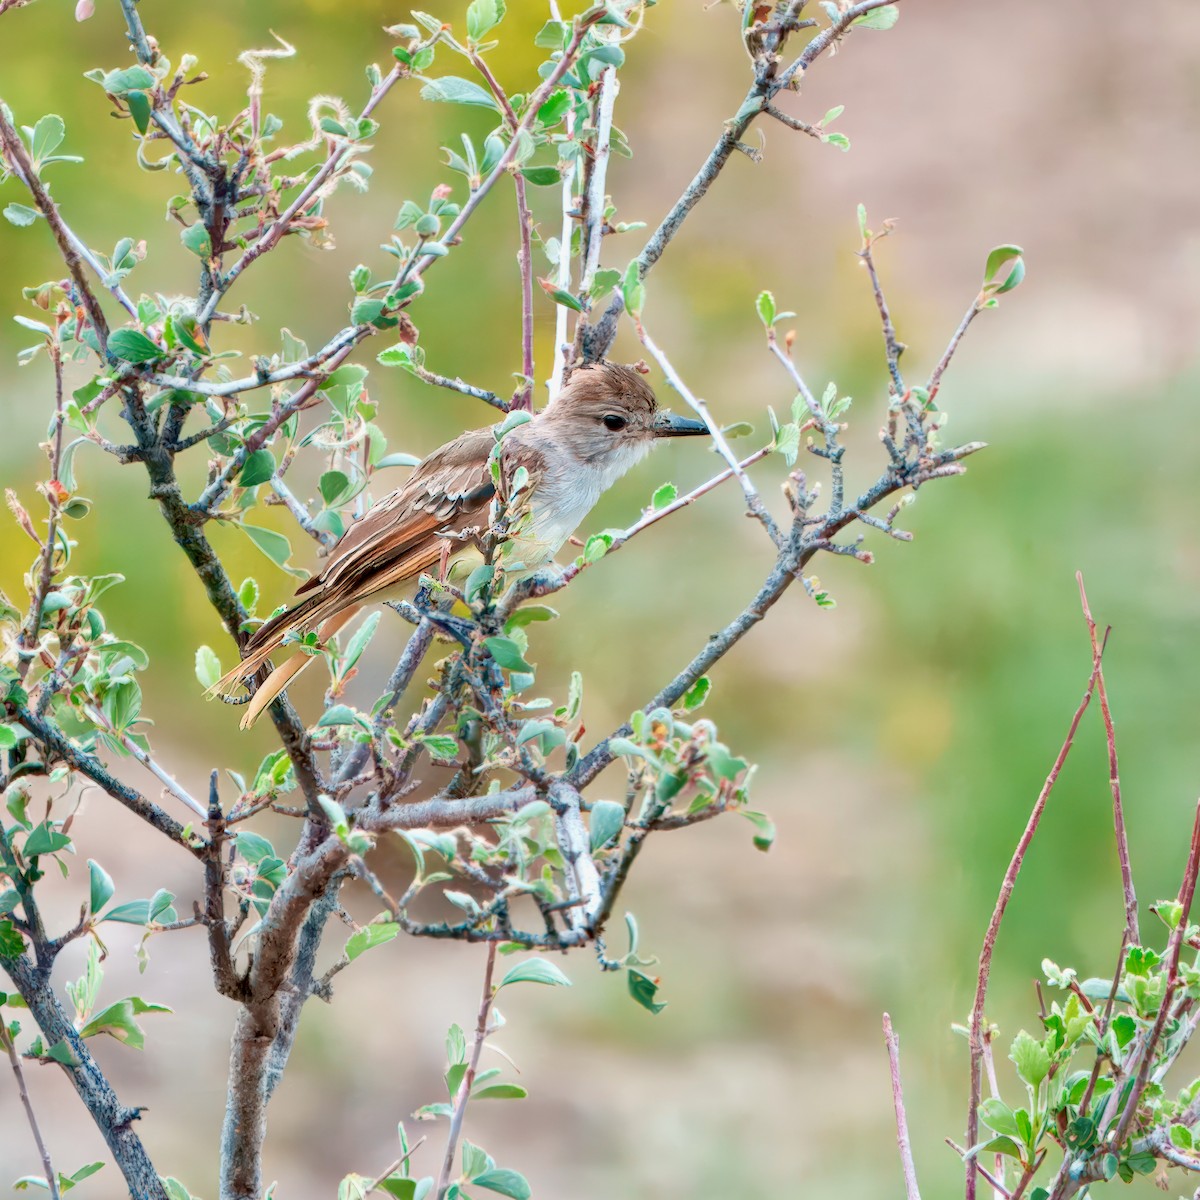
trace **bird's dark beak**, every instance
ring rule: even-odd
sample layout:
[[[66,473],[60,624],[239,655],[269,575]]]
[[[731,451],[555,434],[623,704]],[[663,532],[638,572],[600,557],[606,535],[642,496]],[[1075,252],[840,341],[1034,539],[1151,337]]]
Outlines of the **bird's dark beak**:
[[[680,416],[667,412],[660,412],[656,415],[653,428],[654,436],[659,437],[672,437],[702,435],[709,433],[708,428],[702,421],[687,417]]]

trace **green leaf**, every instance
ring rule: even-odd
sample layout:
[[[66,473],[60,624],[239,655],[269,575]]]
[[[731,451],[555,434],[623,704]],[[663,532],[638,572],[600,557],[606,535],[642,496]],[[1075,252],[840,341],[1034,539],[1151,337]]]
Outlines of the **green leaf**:
[[[1050,1053],[1043,1044],[1022,1029],[1013,1041],[1009,1055],[1023,1081],[1033,1088],[1037,1088],[1049,1072],[1051,1061]]]
[[[443,758],[454,758],[458,753],[458,742],[453,736],[445,735],[426,735],[420,739],[430,754]]]
[[[154,75],[143,66],[133,66],[127,68],[115,70],[104,76],[102,86],[107,93],[119,96],[131,91],[150,89],[157,83]]]
[[[18,738],[14,729],[8,725],[0,725],[0,750],[5,750],[15,748],[18,742]]]
[[[89,859],[88,864],[90,881],[89,904],[89,911],[94,915],[98,914],[112,897],[115,891],[115,886],[112,879],[101,865],[94,860]]]
[[[851,23],[851,25],[880,30],[889,30],[897,23],[899,16],[899,7],[894,4],[888,4],[864,14]]]
[[[317,728],[326,728],[346,726],[358,726],[367,727],[365,722],[354,709],[344,704],[337,704],[326,710],[317,723]]]
[[[498,104],[492,95],[481,86],[471,81],[453,76],[445,76],[429,82],[422,88],[419,94],[425,100],[460,104],[483,107],[499,111]]]
[[[504,19],[506,9],[505,0],[472,0],[467,10],[466,19],[468,38],[474,42],[479,42]]]
[[[655,1015],[660,1012],[667,1006],[666,1002],[656,1000],[656,995],[659,989],[658,981],[635,967],[627,967],[627,981],[630,994],[636,1002]]]
[[[566,23],[561,21],[549,20],[534,37],[534,45],[541,48],[561,51],[565,47],[568,34],[568,27]]]
[[[509,618],[505,627],[507,631],[526,626],[533,623],[552,620],[557,618],[559,614],[556,610],[548,606],[532,604],[520,606]]]
[[[238,480],[238,486],[245,487],[257,486],[270,480],[275,471],[276,464],[271,451],[266,449],[259,449],[251,453],[244,461]]]
[[[137,91],[126,94],[126,104],[133,122],[139,133],[145,135],[148,131],[153,107],[149,96],[145,92]]]
[[[67,1038],[62,1038],[46,1052],[46,1057],[70,1067],[76,1067],[80,1065],[73,1052]]]
[[[70,837],[50,827],[48,823],[44,822],[34,827],[30,832],[25,842],[23,849],[25,855],[30,858],[58,852],[71,844]]]
[[[10,202],[3,210],[4,217],[14,226],[25,227],[33,224],[40,214],[37,210],[15,202]]]
[[[16,957],[23,953],[25,947],[21,934],[9,920],[5,918],[0,920],[0,958],[11,958]]]
[[[794,465],[799,452],[800,436],[799,425],[795,422],[790,422],[778,428],[773,449],[782,455],[789,466]]]
[[[382,614],[377,611],[368,616],[350,639],[342,665],[342,671],[347,672],[356,665],[375,633],[381,619]]]
[[[608,844],[619,835],[623,827],[626,814],[625,808],[619,803],[609,800],[599,800],[594,803],[590,815],[590,845],[593,852]]]
[[[206,689],[212,688],[220,678],[222,673],[220,662],[215,652],[208,645],[202,645],[197,648],[195,656],[195,674],[202,687]]]
[[[136,363],[147,362],[164,356],[166,352],[141,331],[130,328],[122,328],[114,331],[108,337],[107,346],[109,353],[117,359]]]
[[[400,931],[400,926],[394,921],[389,920],[369,924],[356,931],[347,941],[344,952],[349,961],[353,961],[365,951],[394,939]]]
[[[654,510],[659,510],[665,508],[677,498],[678,490],[673,483],[665,483],[655,490],[652,497],[651,505]]]
[[[521,1174],[513,1170],[505,1168],[497,1168],[476,1176],[471,1180],[472,1184],[498,1193],[514,1200],[529,1200],[532,1194],[531,1187]]]
[[[526,673],[531,673],[533,669],[525,660],[517,643],[510,638],[497,636],[483,638],[485,646],[497,664],[504,669]]]
[[[192,253],[203,259],[211,258],[212,252],[211,238],[208,231],[203,224],[197,222],[183,229],[180,234],[180,240],[183,246]]]
[[[65,125],[62,118],[56,114],[46,114],[37,121],[33,129],[30,141],[30,150],[35,161],[40,162],[52,154],[61,144],[65,136]]]
[[[742,808],[738,810],[745,819],[749,820],[756,830],[752,840],[756,848],[765,852],[769,850],[774,843],[776,835],[776,829],[774,823],[763,813]]]
[[[562,89],[554,92],[539,108],[536,116],[537,122],[547,129],[557,125],[572,107],[572,97],[569,91]]]
[[[103,920],[120,923],[127,923],[137,925],[146,925],[150,918],[150,901],[144,899],[125,903],[110,910],[104,915]]]
[[[1004,265],[1015,259],[1020,260],[1023,256],[1023,248],[1010,244],[994,247],[989,253],[986,261],[983,281],[985,286],[995,282],[995,277]]]
[[[520,1085],[509,1083],[504,1083],[482,1087],[472,1092],[472,1099],[519,1099],[526,1098],[528,1094],[527,1090]]]
[[[539,958],[530,958],[517,963],[508,970],[497,989],[519,982],[530,982],[554,986],[571,986],[571,982],[561,969],[547,959]]]
[[[144,1032],[135,1020],[135,1016],[155,1012],[172,1012],[167,1006],[145,1002],[136,996],[116,1002],[92,1018],[79,1032],[83,1039],[101,1034],[108,1034],[121,1042],[139,1050],[144,1048]]]
[[[539,277],[538,282],[546,294],[556,303],[573,311],[582,312],[586,311],[584,305],[571,293],[556,286],[554,282],[548,279]]]
[[[283,534],[264,528],[243,523],[239,526],[261,552],[279,566],[285,567],[291,553],[290,542]]]
[[[236,845],[237,851],[244,860],[252,865],[256,865],[264,859],[275,857],[275,851],[271,842],[264,837],[249,830],[241,830],[236,837]]]
[[[764,290],[758,296],[756,302],[756,309],[765,327],[770,330],[774,325],[776,317],[776,306],[774,296],[770,291]]]
[[[747,769],[748,764],[746,760],[732,755],[724,745],[718,742],[710,742],[706,748],[706,758],[708,767],[715,776],[732,781],[740,774]]]
[[[626,309],[634,319],[639,319],[645,303],[645,288],[640,277],[639,264],[635,258],[627,267],[623,282],[623,297]]]
[[[849,137],[843,133],[839,132],[833,132],[823,136],[823,141],[844,151],[849,151],[851,147],[851,143]]]
[[[706,700],[711,689],[711,679],[707,676],[701,676],[682,697],[682,704],[685,710],[692,711],[702,706]]]
[[[561,184],[563,177],[558,167],[545,165],[521,168],[520,173],[532,186],[545,187]]]
[[[1013,1110],[996,1097],[990,1097],[980,1102],[978,1108],[979,1117],[988,1127],[998,1134],[1015,1138],[1021,1138]]]

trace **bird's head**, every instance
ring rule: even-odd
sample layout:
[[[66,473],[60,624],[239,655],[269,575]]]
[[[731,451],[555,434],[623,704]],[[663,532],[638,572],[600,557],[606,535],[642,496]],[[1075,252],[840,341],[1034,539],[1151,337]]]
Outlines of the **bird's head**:
[[[578,368],[554,401],[538,418],[552,428],[555,438],[567,447],[579,461],[595,465],[610,463],[619,464],[621,474],[663,438],[707,434],[704,422],[660,410],[653,390],[642,375],[630,367],[604,362]]]

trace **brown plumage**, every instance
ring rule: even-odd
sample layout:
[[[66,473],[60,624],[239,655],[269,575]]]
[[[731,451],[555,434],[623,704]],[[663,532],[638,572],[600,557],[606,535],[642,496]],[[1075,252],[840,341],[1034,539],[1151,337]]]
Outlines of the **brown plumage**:
[[[442,556],[447,536],[486,526],[495,490],[487,463],[496,438],[492,427],[466,432],[427,456],[401,487],[384,498],[346,531],[321,569],[297,589],[298,603],[264,623],[248,640],[242,661],[211,690],[227,690],[258,673],[291,629],[303,634],[316,629],[323,643],[351,619],[368,598],[391,590],[434,566]],[[501,454],[501,488],[506,494],[518,466],[529,474],[518,505],[527,514],[505,549],[510,576],[545,566],[606,489],[662,437],[707,432],[703,423],[659,412],[652,389],[636,371],[612,363],[578,369],[554,403],[506,435]],[[270,702],[312,661],[312,656],[298,650],[261,684],[242,718],[242,728],[251,726]]]

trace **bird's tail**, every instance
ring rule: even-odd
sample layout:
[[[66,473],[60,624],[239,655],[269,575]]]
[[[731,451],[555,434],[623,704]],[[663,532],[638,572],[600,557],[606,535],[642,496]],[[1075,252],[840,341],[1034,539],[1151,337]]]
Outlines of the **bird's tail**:
[[[256,631],[247,644],[245,657],[208,689],[207,695],[232,692],[239,683],[250,679],[269,663],[271,655],[281,646],[288,631],[295,629],[305,631],[317,627],[320,640],[325,643],[359,611],[360,605],[341,607],[338,600],[328,597],[315,596],[304,600],[268,621]],[[298,650],[276,668],[257,689],[242,718],[241,729],[250,728],[266,708],[313,660],[315,656]]]

